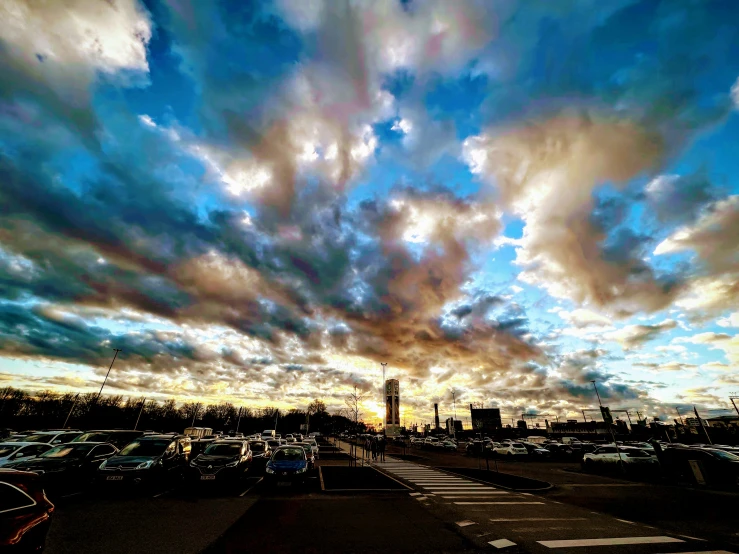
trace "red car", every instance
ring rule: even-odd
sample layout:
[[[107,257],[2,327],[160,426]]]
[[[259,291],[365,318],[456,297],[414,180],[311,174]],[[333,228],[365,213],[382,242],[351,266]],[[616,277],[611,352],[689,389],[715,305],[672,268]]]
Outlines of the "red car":
[[[5,469],[0,469],[0,552],[39,552],[43,550],[54,507],[52,503],[47,499],[38,476],[34,473]]]

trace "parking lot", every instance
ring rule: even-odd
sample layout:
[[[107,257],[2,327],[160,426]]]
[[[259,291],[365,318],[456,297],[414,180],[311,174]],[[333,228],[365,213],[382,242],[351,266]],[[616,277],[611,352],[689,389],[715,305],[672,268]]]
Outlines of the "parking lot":
[[[389,447],[385,462],[371,465],[399,485],[394,491],[365,477],[344,486],[338,474],[351,473],[345,442],[336,449],[323,444],[324,456],[308,476],[305,487],[268,488],[259,475],[251,475],[230,487],[192,487],[186,483],[134,493],[100,494],[96,489],[56,499],[57,511],[47,542],[48,553],[125,552],[223,553],[264,551],[285,552],[486,552],[504,548],[509,551],[538,552],[553,550],[579,552],[739,552],[739,537],[735,519],[739,494],[632,480],[582,472],[578,463],[497,460],[498,472],[545,481],[555,486],[543,492],[520,492],[489,483],[496,480],[456,474],[453,468],[488,469],[485,461],[456,452],[405,450]],[[339,483],[331,486],[324,477],[335,467],[343,469],[330,478]],[[490,462],[491,473],[495,473],[495,460]],[[361,457],[355,469],[363,469]]]

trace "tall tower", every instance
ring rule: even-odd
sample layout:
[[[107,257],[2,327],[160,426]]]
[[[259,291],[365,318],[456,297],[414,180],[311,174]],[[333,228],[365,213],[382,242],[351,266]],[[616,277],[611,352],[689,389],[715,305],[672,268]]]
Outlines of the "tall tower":
[[[438,403],[434,403],[435,417],[435,430],[439,431],[440,427],[440,424],[438,407]]]
[[[399,392],[399,381],[396,379],[389,379],[385,381],[386,422],[385,428],[387,436],[397,436],[400,432]]]

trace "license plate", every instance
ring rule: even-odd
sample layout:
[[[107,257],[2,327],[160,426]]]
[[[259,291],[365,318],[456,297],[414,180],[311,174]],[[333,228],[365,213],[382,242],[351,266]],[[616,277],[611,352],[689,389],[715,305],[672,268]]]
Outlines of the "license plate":
[[[123,480],[123,476],[107,476],[106,480],[107,479],[109,481],[119,481]]]
[[[287,487],[291,485],[291,482],[287,481],[278,481],[277,484],[278,487]]]
[[[201,475],[200,479],[203,480],[215,480],[216,476],[214,475]]]

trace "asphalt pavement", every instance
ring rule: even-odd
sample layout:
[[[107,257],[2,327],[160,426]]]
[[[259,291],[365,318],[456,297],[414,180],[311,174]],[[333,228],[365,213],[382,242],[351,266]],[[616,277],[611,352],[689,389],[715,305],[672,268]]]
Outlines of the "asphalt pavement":
[[[246,552],[488,552],[503,549],[509,552],[594,552],[601,553],[739,552],[738,494],[650,483],[631,482],[616,477],[579,473],[577,463],[499,461],[500,471],[553,482],[556,488],[542,494],[523,494],[445,471],[444,467],[475,467],[486,464],[463,454],[413,449],[414,461],[402,461],[389,455],[386,463],[373,466],[407,486],[397,491],[323,491],[317,470],[304,488],[286,491],[269,489],[256,476],[224,489],[195,489],[187,485],[123,496],[101,496],[95,491],[56,500],[57,509],[47,543],[47,553],[146,553],[211,554]],[[349,465],[345,459],[319,460],[320,465]]]

